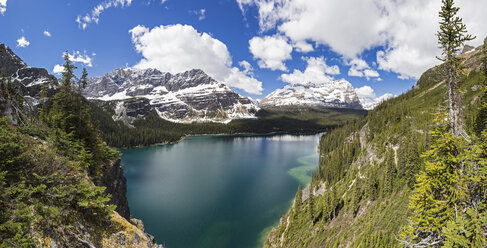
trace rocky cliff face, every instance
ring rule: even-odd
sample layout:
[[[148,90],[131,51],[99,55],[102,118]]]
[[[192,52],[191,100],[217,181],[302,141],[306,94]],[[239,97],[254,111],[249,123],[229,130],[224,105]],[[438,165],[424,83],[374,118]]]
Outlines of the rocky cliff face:
[[[342,108],[361,109],[363,108],[357,95],[352,85],[347,80],[340,80],[325,84],[317,84],[309,82],[308,83],[288,85],[281,89],[276,90],[264,98],[260,103],[260,107],[272,107],[291,106],[324,107]]]
[[[258,109],[250,99],[240,96],[224,84],[217,82],[201,70],[193,70],[173,75],[173,74],[161,72],[155,69],[138,70],[130,69],[117,69],[101,77],[91,78],[84,93],[87,98],[116,102],[114,120],[121,120],[129,124],[134,120],[153,113],[167,120],[186,123],[195,122],[226,122],[240,118],[253,118]]]
[[[37,98],[39,98],[42,87],[44,86],[48,89],[54,89],[57,84],[57,80],[54,76],[49,74],[44,68],[34,68],[30,67],[17,56],[10,48],[5,45],[0,43],[0,67],[2,70],[1,74],[3,73],[7,77],[11,77],[14,84],[18,85],[26,97],[32,101],[32,103],[37,104]]]
[[[123,173],[123,169],[120,164],[121,160],[117,159],[112,165],[107,168],[103,176],[101,184],[106,187],[106,192],[112,196],[110,203],[117,206],[116,211],[123,217],[128,220],[130,220],[130,212],[126,196],[127,192],[127,181]]]

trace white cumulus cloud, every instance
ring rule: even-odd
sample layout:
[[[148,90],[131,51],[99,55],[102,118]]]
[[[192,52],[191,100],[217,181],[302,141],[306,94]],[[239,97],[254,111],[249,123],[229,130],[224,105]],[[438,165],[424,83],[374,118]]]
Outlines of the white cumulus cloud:
[[[439,55],[435,34],[438,29],[438,13],[442,1],[406,0],[345,0],[341,1],[333,0],[236,0],[245,15],[247,7],[254,6],[258,9],[258,18],[261,31],[269,32],[274,31],[289,38],[292,44],[297,44],[301,42],[313,42],[319,45],[329,46],[332,50],[348,59],[359,57],[365,51],[378,47],[383,48],[377,54],[378,69],[399,73],[400,78],[417,78],[428,68],[438,63],[435,56]],[[458,0],[456,5],[460,8],[459,15],[463,18],[468,30],[479,38],[471,43],[479,46],[487,33],[485,28],[487,1],[483,0]],[[369,77],[376,75],[371,71],[367,71]]]
[[[176,24],[176,25],[159,26],[152,29],[139,25],[129,31],[132,37],[132,41],[137,52],[141,54],[143,58],[133,67],[142,69],[149,68],[155,68],[165,72],[176,73],[182,72],[193,69],[201,69],[216,80],[225,83],[229,86],[241,89],[250,94],[262,94],[262,83],[256,79],[247,71],[241,71],[238,67],[233,67],[231,56],[225,44],[206,33],[200,33],[191,26],[187,25]]]
[[[350,66],[348,73],[349,76],[360,77],[366,77],[368,81],[371,78],[378,78],[380,77],[379,73],[375,70],[371,69],[367,62],[365,60],[357,58],[354,58],[348,63]]]
[[[52,69],[53,73],[57,74],[61,74],[64,70],[64,67],[62,65],[56,64],[53,69],[53,71]]]
[[[17,47],[21,47],[22,48],[26,47],[30,45],[30,42],[24,37],[26,36],[23,36],[18,39],[17,40]]]
[[[86,51],[83,52],[83,54],[79,51],[73,51],[73,53],[68,53],[71,61],[75,63],[81,63],[88,67],[92,67],[92,64],[93,58],[86,54]],[[93,53],[92,52],[92,56],[94,56],[97,54]]]
[[[7,0],[0,0],[0,14],[4,15],[4,14],[6,11],[7,4]]]
[[[46,30],[42,32],[44,33],[43,34],[48,37],[51,37],[51,33],[47,30]]]
[[[281,74],[281,80],[292,84],[296,84],[308,82],[319,83],[327,83],[333,80],[333,76],[331,75],[336,75],[340,74],[340,70],[337,65],[331,66],[327,65],[325,59],[322,57],[303,57],[301,58],[307,62],[306,70],[302,71],[295,69],[292,73],[288,74]]]
[[[266,36],[264,37],[253,37],[249,42],[249,51],[253,54],[254,58],[258,60],[258,64],[260,68],[267,68],[273,70],[278,70],[287,71],[287,67],[284,63],[284,61],[291,59],[291,55],[293,48],[286,40],[283,36]]]
[[[354,89],[363,107],[368,110],[372,109],[382,102],[391,98],[395,97],[393,94],[387,93],[381,96],[377,97],[375,91],[369,86],[365,85],[365,86],[358,88]]]
[[[253,67],[248,61],[244,60],[239,62],[239,66],[244,69],[243,72],[250,75],[253,75],[253,72],[254,68]]]
[[[122,6],[120,7],[130,6],[132,2],[132,0],[107,0],[103,2],[94,7],[91,11],[83,16],[81,16],[81,15],[77,17],[76,21],[79,25],[80,28],[85,29],[90,24],[94,22],[94,23],[98,23],[99,21],[100,15],[107,9]]]
[[[306,53],[313,51],[314,49],[312,45],[305,41],[298,41],[293,44],[294,48],[299,52]]]

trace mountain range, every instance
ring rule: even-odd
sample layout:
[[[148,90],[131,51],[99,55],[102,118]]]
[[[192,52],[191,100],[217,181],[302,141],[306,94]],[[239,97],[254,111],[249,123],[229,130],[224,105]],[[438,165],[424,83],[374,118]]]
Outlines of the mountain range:
[[[271,93],[258,103],[249,98],[241,96],[223,83],[218,82],[199,69],[195,69],[181,73],[173,74],[153,69],[138,70],[128,68],[124,69],[117,69],[100,77],[89,78],[88,86],[84,91],[84,95],[89,99],[94,99],[112,103],[113,119],[122,121],[128,125],[132,124],[134,120],[153,114],[170,121],[182,123],[201,122],[212,122],[227,123],[235,119],[243,119],[256,118],[256,114],[260,108],[304,107],[354,109],[372,109],[382,101],[393,96],[374,99],[359,99],[356,91],[350,83],[343,79],[324,84],[308,82],[297,84],[288,85]]]
[[[337,108],[364,109],[352,85],[346,80],[343,79],[324,84],[318,84],[310,82],[299,84],[288,85],[281,89],[278,89],[266,96],[260,103],[261,107],[297,106],[328,107]]]
[[[258,108],[251,100],[236,93],[224,84],[216,81],[201,70],[196,69],[176,74],[172,74],[153,69],[138,70],[130,69],[117,69],[107,74],[90,79],[84,93],[88,99],[96,99],[104,101],[116,101],[114,120],[122,120],[129,123],[150,113],[156,114],[162,118],[170,121],[183,123],[200,122],[220,122],[225,123],[235,119],[254,118]]]
[[[173,74],[153,69],[138,70],[127,68],[118,69],[99,77],[90,78],[87,87],[83,93],[87,98],[110,102],[114,113],[112,117],[115,121],[121,120],[131,127],[134,120],[153,114],[170,121],[182,123],[201,122],[210,122],[227,123],[235,119],[249,119],[256,118],[256,114],[260,108],[289,107],[309,107],[355,109],[372,109],[380,102],[369,100],[368,102],[358,98],[354,88],[348,81],[342,79],[325,84],[319,84],[310,82],[299,84],[288,85],[271,93],[258,103],[249,98],[241,96],[223,83],[218,82],[199,69],[195,69],[181,73]],[[0,55],[4,75],[12,77],[13,83],[19,85],[30,106],[37,106],[43,85],[48,89],[54,89],[58,79],[43,68],[33,68],[29,66],[4,45],[0,43],[0,49],[6,51]]]

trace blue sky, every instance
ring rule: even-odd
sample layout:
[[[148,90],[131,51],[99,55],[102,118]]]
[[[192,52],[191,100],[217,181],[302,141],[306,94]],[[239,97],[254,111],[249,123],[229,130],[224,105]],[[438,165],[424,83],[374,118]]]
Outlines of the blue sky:
[[[176,72],[193,67],[200,67],[218,80],[225,82],[241,94],[260,99],[277,88],[304,80],[315,80],[324,84],[328,80],[346,78],[365,97],[378,97],[386,93],[399,94],[411,88],[415,83],[421,72],[438,63],[433,56],[438,55],[434,33],[437,27],[438,1],[405,0],[398,4],[391,0],[378,7],[376,0],[311,0],[307,1],[285,0],[125,0],[62,1],[58,0],[0,0],[0,42],[7,44],[30,66],[47,68],[52,74],[54,66],[62,63],[62,53],[66,50],[76,58],[77,66],[87,68],[91,76],[100,76],[116,68],[133,67],[143,68],[152,67],[172,72]],[[487,33],[481,24],[487,21],[482,11],[486,1],[477,0],[459,1],[467,24],[475,35],[483,38]],[[98,6],[105,7],[98,15],[93,11]],[[248,62],[253,69],[247,71],[242,61]],[[314,61],[314,65],[308,66],[310,61]]]

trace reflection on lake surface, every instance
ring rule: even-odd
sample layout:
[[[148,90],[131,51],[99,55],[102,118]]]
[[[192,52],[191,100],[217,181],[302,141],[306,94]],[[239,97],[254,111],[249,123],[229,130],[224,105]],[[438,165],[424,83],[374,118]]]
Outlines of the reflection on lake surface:
[[[190,137],[176,144],[123,150],[122,163],[129,188],[127,195],[132,216],[144,221],[147,232],[155,236],[157,242],[169,248],[217,247],[260,247],[267,232],[289,208],[299,183],[305,184],[310,181],[310,171],[316,168],[318,161],[317,147],[320,135],[304,136],[278,135],[280,136],[204,136]]]

